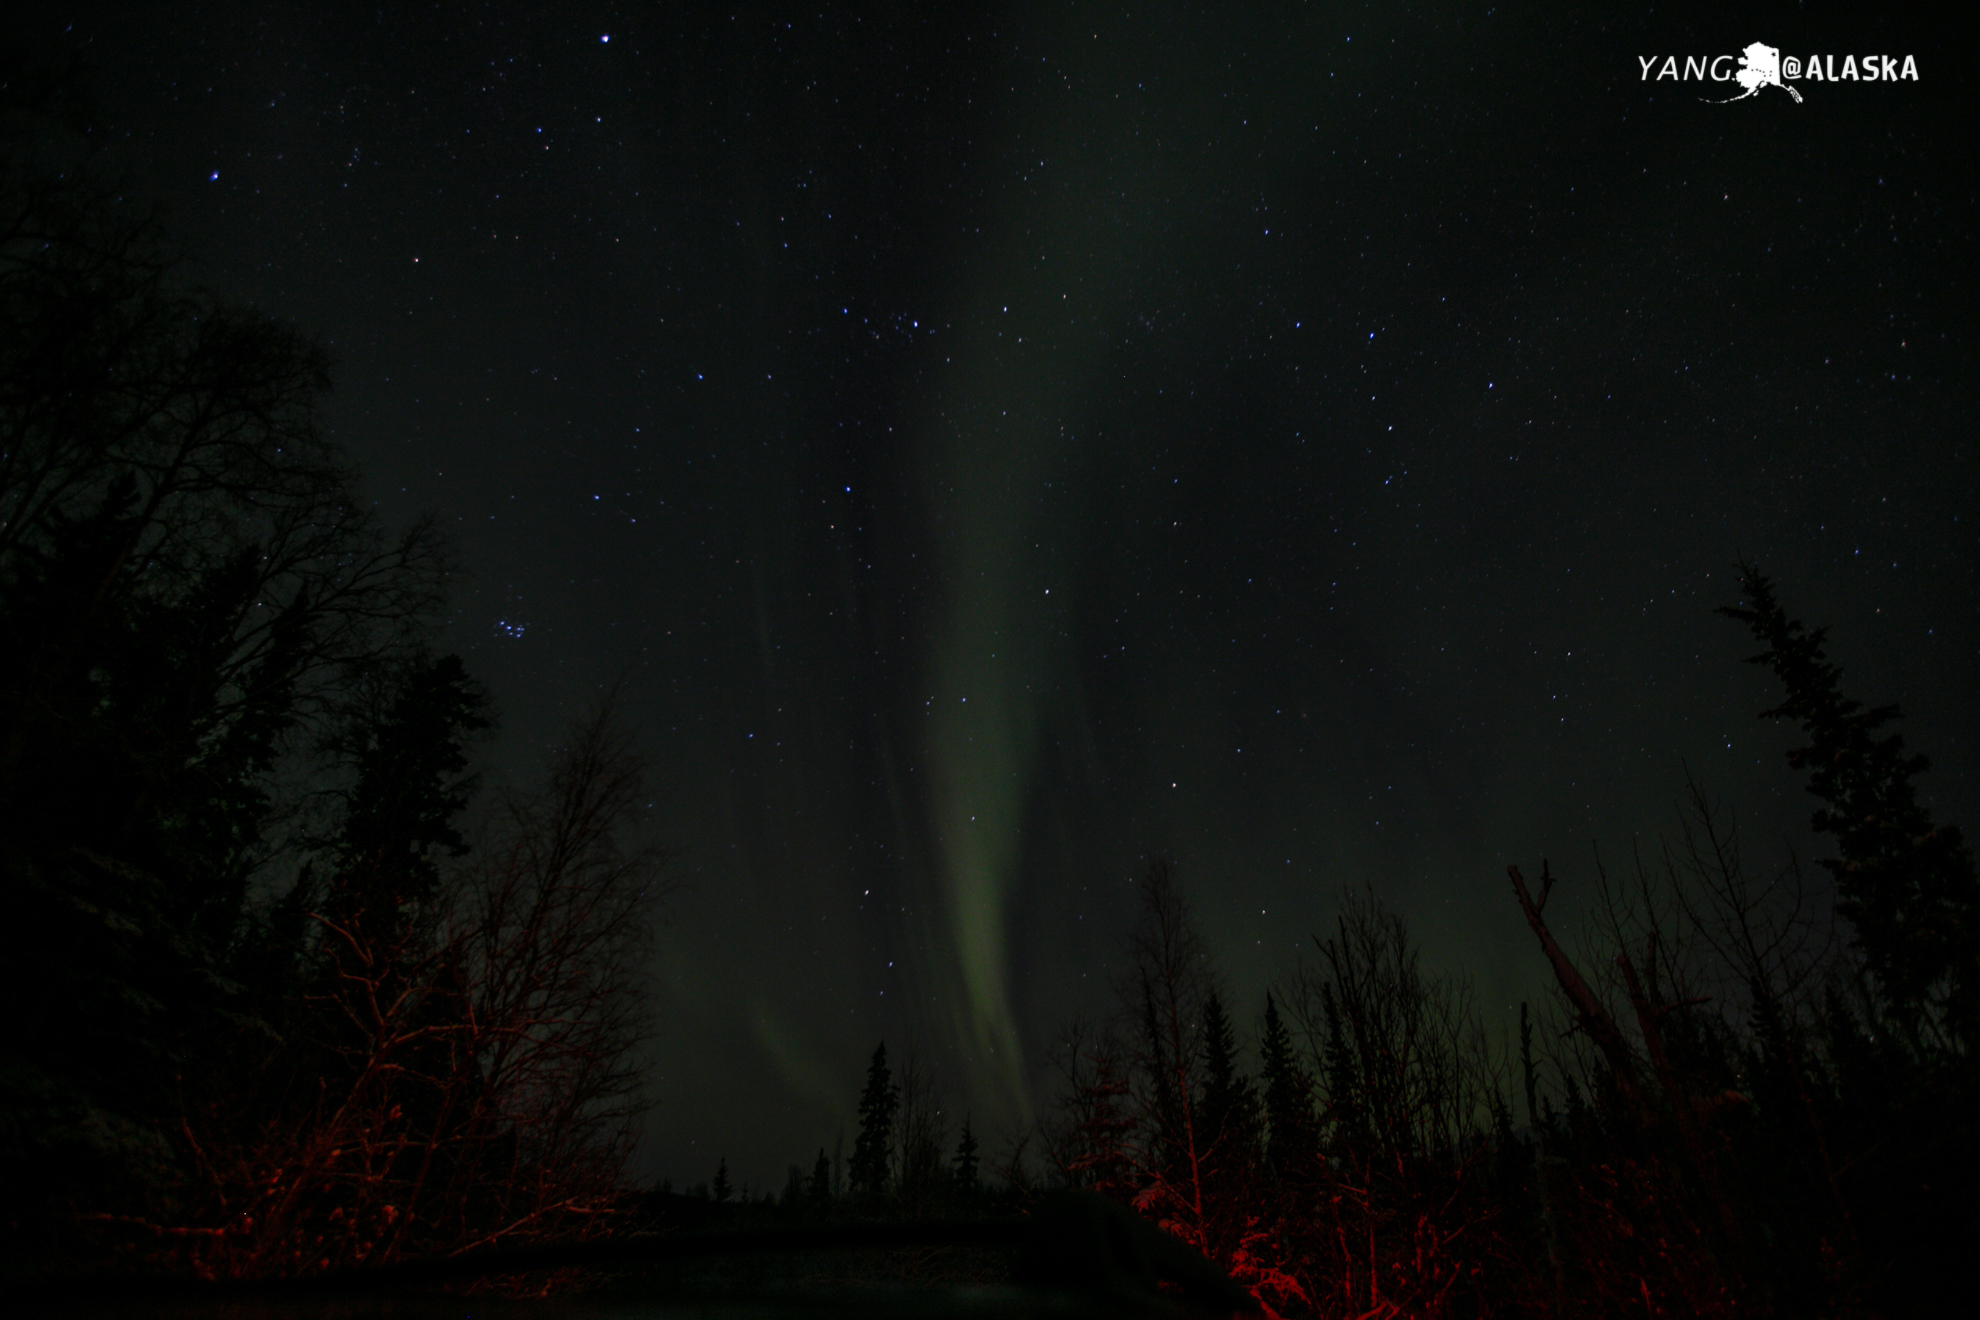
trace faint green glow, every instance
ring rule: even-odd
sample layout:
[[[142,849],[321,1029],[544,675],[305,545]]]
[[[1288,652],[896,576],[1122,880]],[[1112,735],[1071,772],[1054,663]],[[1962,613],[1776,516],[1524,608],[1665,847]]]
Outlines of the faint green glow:
[[[1149,214],[1171,186],[1162,162],[1124,115],[1114,82],[1124,71],[1112,69],[1089,81],[1081,101],[1052,90],[1014,117],[1014,141],[1038,187],[1014,192],[945,307],[949,344],[922,427],[924,496],[938,535],[944,622],[928,656],[930,706],[926,737],[943,911],[940,935],[952,968],[954,1028],[970,1062],[973,1096],[1028,1119],[1030,1090],[1011,1003],[1009,929],[1041,739],[1068,720],[1080,697],[1068,689],[1078,553],[1076,515],[1090,400],[1102,396],[1113,329],[1129,316],[1134,271],[1169,258],[1167,247],[1124,217]],[[1072,52],[1085,50],[1062,33],[1052,39]]]
[[[949,939],[963,993],[955,1025],[980,1077],[1006,1090],[1020,1112],[1025,1110],[1022,1059],[1014,1026],[1007,982],[1006,907],[1022,839],[1024,801],[1034,757],[1041,710],[1036,685],[1023,682],[1031,647],[1022,644],[1034,625],[1011,608],[1003,573],[986,566],[1006,546],[987,528],[979,540],[965,537],[952,549],[960,564],[978,564],[976,583],[955,604],[942,650],[936,658],[936,685],[929,730],[941,872]]]
[[[791,1037],[779,1023],[779,1006],[759,997],[751,1021],[758,1044],[769,1057],[789,1089],[828,1112],[843,1106],[847,1099],[843,1078],[820,1062],[815,1052]]]

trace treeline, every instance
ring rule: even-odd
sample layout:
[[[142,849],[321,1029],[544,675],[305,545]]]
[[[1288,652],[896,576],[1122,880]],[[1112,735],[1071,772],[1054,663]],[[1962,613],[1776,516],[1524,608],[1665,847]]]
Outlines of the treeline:
[[[1691,782],[1666,846],[1614,873],[1594,860],[1594,932],[1571,948],[1547,919],[1558,877],[1544,861],[1535,883],[1510,866],[1506,902],[1520,911],[1558,992],[1537,1011],[1520,1004],[1516,1036],[1491,1027],[1462,979],[1428,973],[1403,920],[1367,892],[1346,892],[1336,924],[1243,1024],[1233,1010],[1174,868],[1158,857],[1137,881],[1140,909],[1112,1013],[1067,1027],[1055,1057],[1059,1080],[1047,1119],[1006,1149],[986,1194],[977,1139],[965,1120],[954,1148],[927,1071],[911,1059],[896,1081],[883,1044],[870,1061],[850,1160],[823,1152],[757,1207],[810,1216],[914,1218],[1022,1209],[1041,1191],[1075,1187],[1113,1198],[1205,1254],[1277,1314],[1336,1316],[1925,1316],[1964,1313],[1976,1224],[1974,1043],[1980,899],[1972,854],[1957,830],[1933,822],[1915,783],[1927,765],[1892,731],[1897,707],[1867,708],[1844,694],[1823,633],[1789,619],[1765,576],[1745,572],[1742,603],[1721,611],[1750,628],[1784,698],[1761,717],[1794,721],[1806,740],[1788,758],[1818,803],[1812,825],[1834,848],[1812,876],[1791,855],[1765,871],[1749,864],[1735,823]],[[696,1197],[727,1202],[726,1167]]]
[[[981,1145],[967,1114],[953,1124],[931,1069],[910,1049],[896,1073],[883,1040],[871,1055],[858,1109],[859,1130],[849,1159],[840,1142],[830,1154],[822,1146],[809,1166],[791,1165],[781,1193],[737,1191],[728,1175],[726,1157],[722,1157],[712,1178],[676,1194],[670,1177],[655,1189],[648,1206],[662,1217],[683,1198],[718,1205],[756,1206],[815,1219],[917,1219],[978,1215],[1010,1207],[1026,1189],[1020,1174],[1016,1186],[994,1185],[986,1176]]]
[[[1896,707],[1866,708],[1844,695],[1822,633],[1790,620],[1764,576],[1746,573],[1743,603],[1723,611],[1749,626],[1785,696],[1765,717],[1797,722],[1807,741],[1789,757],[1820,804],[1813,823],[1836,850],[1811,879],[1793,861],[1759,874],[1745,860],[1735,824],[1691,784],[1673,841],[1614,876],[1597,863],[1597,936],[1571,952],[1546,921],[1555,874],[1544,864],[1536,887],[1510,867],[1511,889],[1560,993],[1536,1015],[1521,1005],[1517,1041],[1495,1038],[1462,981],[1427,974],[1402,920],[1369,895],[1351,895],[1307,964],[1263,1001],[1245,1050],[1174,872],[1157,860],[1139,884],[1143,912],[1114,1016],[1066,1032],[1056,1113],[1042,1128],[1050,1181],[1113,1196],[1199,1249],[1279,1313],[1336,1316],[1551,1315],[1926,1315],[1964,1313],[1976,1221],[1974,1028],[1980,908],[1971,853],[1956,830],[1934,824],[1915,790],[1924,763],[1890,730]]]
[[[1666,846],[1613,874],[1596,858],[1593,935],[1571,949],[1547,919],[1557,876],[1508,868],[1507,904],[1520,910],[1558,992],[1537,1011],[1520,1004],[1516,1037],[1490,1027],[1463,979],[1428,973],[1404,922],[1368,892],[1346,892],[1335,926],[1241,1028],[1173,867],[1155,858],[1137,882],[1140,912],[1112,1013],[1067,1027],[1055,1056],[1059,1080],[1048,1118],[1006,1150],[986,1193],[978,1142],[965,1120],[954,1150],[929,1073],[911,1058],[897,1082],[883,1044],[870,1061],[850,1160],[825,1153],[757,1206],[810,1216],[914,1218],[1018,1209],[1049,1188],[1086,1188],[1123,1203],[1216,1262],[1276,1313],[1333,1316],[1920,1316],[1963,1313],[1975,1230],[1975,993],[1980,981],[1980,884],[1961,833],[1932,821],[1915,783],[1927,765],[1893,731],[1897,707],[1867,708],[1844,694],[1823,633],[1790,620],[1766,577],[1747,571],[1742,603],[1721,611],[1750,628],[1784,698],[1761,717],[1794,721],[1806,740],[1788,758],[1818,803],[1812,825],[1834,848],[1811,877],[1792,855],[1765,871],[1749,864],[1735,823],[1691,782]],[[696,1196],[727,1202],[726,1166]]]
[[[55,112],[75,82],[0,68],[0,821],[0,982],[11,1016],[0,1045],[0,1180],[6,1268],[17,1274],[124,1266],[222,1276],[291,1274],[597,1231],[615,1208],[638,1100],[630,1053],[642,1029],[638,980],[660,857],[635,843],[640,762],[603,710],[573,729],[536,790],[492,805],[472,849],[459,824],[476,791],[470,745],[492,723],[491,701],[459,661],[430,645],[450,563],[430,524],[387,534],[315,421],[330,375],[324,352],[285,326],[191,287],[154,222],[123,202]]]
[[[432,526],[381,529],[315,419],[330,376],[323,352],[288,328],[191,287],[154,226],[62,140],[48,87],[7,68],[0,78],[0,999],[13,1011],[0,1043],[0,1251],[11,1274],[124,1266],[218,1277],[293,1274],[604,1232],[628,1219],[622,1182],[638,1106],[639,982],[662,858],[637,843],[640,763],[603,708],[573,729],[536,790],[493,804],[473,840],[460,824],[476,795],[470,751],[494,719],[487,693],[431,640],[450,565]],[[1975,1222],[1980,893],[1970,848],[1924,808],[1894,709],[1848,699],[1822,633],[1791,621],[1764,578],[1750,573],[1738,607],[1804,744],[1789,758],[1816,800],[1822,874],[1749,866],[1732,823],[1694,788],[1671,846],[1600,884],[1598,938],[1573,949],[1548,924],[1553,870],[1509,885],[1560,991],[1504,1042],[1458,982],[1428,974],[1399,918],[1353,895],[1304,968],[1261,1003],[1233,1011],[1170,868],[1152,864],[1116,1013],[1067,1030],[1053,1115],[990,1179],[1010,1203],[1056,1183],[1115,1197],[1216,1261],[1276,1310],[1334,1315],[1942,1315],[1963,1302]],[[977,1212],[987,1194],[977,1135],[945,1111],[923,1066],[882,1049],[871,1058],[853,1151],[794,1168],[781,1200],[793,1212],[905,1217]]]

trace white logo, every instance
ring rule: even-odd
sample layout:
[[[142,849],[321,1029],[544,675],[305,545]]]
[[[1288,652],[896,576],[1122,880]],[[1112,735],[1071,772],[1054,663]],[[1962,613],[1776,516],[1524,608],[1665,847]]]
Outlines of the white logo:
[[[1740,66],[1733,77],[1744,90],[1738,95],[1720,103],[1728,103],[1755,95],[1764,86],[1780,87],[1787,92],[1797,104],[1803,99],[1797,90],[1784,84],[1781,79],[1781,61],[1779,49],[1757,42],[1748,45],[1740,55]]]
[[[1920,80],[1914,55],[1842,55],[1840,66],[1835,55],[1783,56],[1779,48],[1757,42],[1748,44],[1739,55],[1638,57],[1642,82],[1659,81],[1736,83],[1741,90],[1735,95],[1707,103],[1724,104],[1753,97],[1769,86],[1786,92],[1797,104],[1804,100],[1793,82],[1888,82]]]

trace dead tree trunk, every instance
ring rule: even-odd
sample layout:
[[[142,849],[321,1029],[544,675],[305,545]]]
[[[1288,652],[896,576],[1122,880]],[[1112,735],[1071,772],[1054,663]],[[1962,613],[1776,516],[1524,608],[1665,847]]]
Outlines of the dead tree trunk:
[[[1558,982],[1576,1014],[1577,1023],[1597,1047],[1609,1069],[1616,1088],[1625,1105],[1639,1116],[1643,1113],[1643,1094],[1634,1054],[1620,1029],[1556,940],[1542,916],[1554,881],[1544,859],[1541,889],[1537,902],[1532,896],[1517,866],[1508,866],[1508,873],[1527,922],[1539,941]]]

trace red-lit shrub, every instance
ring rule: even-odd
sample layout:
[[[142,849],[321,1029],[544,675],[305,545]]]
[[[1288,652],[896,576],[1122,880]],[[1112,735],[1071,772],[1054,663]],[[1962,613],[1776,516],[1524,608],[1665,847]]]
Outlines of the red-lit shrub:
[[[304,1005],[280,1042],[248,1036],[236,1044],[226,1093],[190,1090],[182,1137],[198,1182],[187,1188],[175,1222],[157,1229],[163,1253],[208,1276],[290,1275],[591,1234],[614,1215],[638,1103],[632,1052],[642,1030],[640,963],[657,889],[655,853],[620,846],[640,800],[638,762],[601,716],[575,732],[539,797],[515,803],[484,853],[418,902],[384,912],[327,898],[307,960]]]

